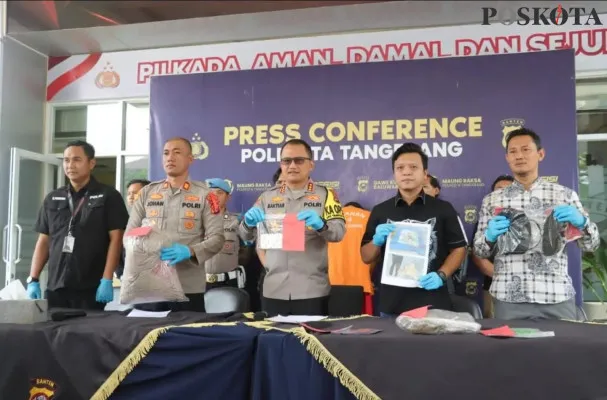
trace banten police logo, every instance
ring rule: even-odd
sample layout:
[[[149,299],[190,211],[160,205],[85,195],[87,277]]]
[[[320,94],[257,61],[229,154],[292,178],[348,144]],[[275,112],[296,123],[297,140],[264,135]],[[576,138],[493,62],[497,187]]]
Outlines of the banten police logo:
[[[503,135],[502,142],[503,147],[506,148],[506,139],[508,134],[514,130],[522,128],[525,124],[525,120],[520,118],[512,118],[506,119],[501,121]]]
[[[194,158],[198,160],[203,160],[207,158],[209,153],[209,149],[206,143],[202,141],[198,133],[195,133],[192,138],[191,142],[192,150],[192,154]]]
[[[477,294],[478,286],[477,282],[475,281],[467,281],[465,287],[465,294],[468,296],[474,296]]]
[[[57,390],[57,386],[55,382],[49,379],[39,378],[31,380],[31,387],[29,393],[29,400],[52,400],[55,396]]]
[[[473,205],[468,205],[464,206],[464,219],[466,223],[473,224],[477,222],[477,207]]]
[[[366,192],[369,188],[369,178],[367,177],[358,177],[357,190],[362,193]]]

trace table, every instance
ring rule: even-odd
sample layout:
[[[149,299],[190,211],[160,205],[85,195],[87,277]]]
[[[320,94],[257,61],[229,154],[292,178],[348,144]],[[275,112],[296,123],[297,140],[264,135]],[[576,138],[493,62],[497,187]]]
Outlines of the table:
[[[70,400],[89,399],[106,380],[118,365],[122,362],[150,331],[161,326],[208,322],[225,320],[225,315],[210,315],[194,313],[172,313],[165,319],[154,319],[126,318],[121,313],[99,312],[89,312],[87,317],[55,322],[49,322],[32,325],[0,324],[0,399],[22,399],[29,398],[30,390],[37,386],[49,386],[52,382],[57,388],[44,388],[55,393],[53,400]],[[47,381],[36,386],[36,379]]]
[[[538,400],[543,399],[558,400],[607,399],[607,326],[561,321],[513,321],[481,320],[484,329],[507,325],[514,328],[533,328],[555,332],[555,337],[534,339],[508,338],[491,338],[480,335],[448,335],[436,336],[414,335],[400,330],[392,320],[372,318],[373,321],[356,323],[360,327],[369,327],[384,330],[380,334],[369,336],[320,335],[317,340],[378,397],[384,400],[408,399],[423,400],[447,399],[452,400]],[[280,397],[266,397],[272,400]]]
[[[500,339],[474,335],[454,335],[434,336],[414,335],[399,329],[392,320],[366,317],[333,322],[336,327],[350,325],[360,328],[382,329],[380,333],[366,336],[312,335],[292,326],[244,322],[243,316],[173,313],[163,320],[126,318],[119,313],[105,313],[71,321],[33,325],[0,325],[0,343],[2,355],[0,366],[0,398],[27,398],[33,379],[49,380],[56,384],[54,400],[103,399],[163,398],[198,398],[274,400],[325,399],[406,399],[503,400],[547,399],[556,400],[599,399],[607,397],[607,381],[603,378],[607,367],[607,326],[559,321],[508,321],[510,327],[529,327],[555,331],[557,337],[537,339]],[[502,326],[502,321],[484,320],[484,327]],[[155,329],[168,324],[177,326],[165,329]]]

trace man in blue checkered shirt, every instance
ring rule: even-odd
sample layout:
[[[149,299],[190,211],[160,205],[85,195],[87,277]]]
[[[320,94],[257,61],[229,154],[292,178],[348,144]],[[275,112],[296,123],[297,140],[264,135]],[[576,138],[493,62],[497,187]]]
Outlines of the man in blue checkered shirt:
[[[560,224],[568,224],[578,229],[582,236],[576,241],[583,251],[592,252],[599,247],[599,233],[596,225],[590,221],[580,202],[578,195],[571,189],[539,178],[538,166],[545,156],[545,151],[542,147],[540,137],[530,129],[520,128],[510,133],[506,141],[506,158],[515,179],[514,184],[491,193],[484,198],[481,208],[478,229],[474,239],[474,252],[480,259],[495,256],[493,281],[490,290],[494,300],[494,318],[503,319],[546,318],[553,319],[577,319],[577,309],[575,303],[575,292],[568,271],[567,253],[564,247],[565,238],[561,236],[551,238],[544,229],[539,242],[521,250],[509,252],[500,251],[500,237],[511,230],[514,220],[512,216],[496,215],[500,209],[514,210],[520,216],[540,214],[551,208],[552,214],[547,218],[553,218]],[[546,242],[559,250],[547,254]],[[530,218],[526,223],[531,227]]]

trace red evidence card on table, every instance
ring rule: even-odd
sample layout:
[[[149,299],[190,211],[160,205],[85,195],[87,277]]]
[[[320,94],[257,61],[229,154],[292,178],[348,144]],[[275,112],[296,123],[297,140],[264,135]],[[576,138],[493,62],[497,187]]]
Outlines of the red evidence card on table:
[[[305,221],[298,221],[296,214],[286,214],[283,221],[283,244],[282,249],[285,251],[305,251]]]
[[[501,327],[485,330],[481,330],[480,333],[486,336],[499,337],[515,337],[515,333],[510,327],[506,326],[501,326]]]
[[[429,306],[425,306],[423,307],[422,307],[407,311],[400,314],[402,316],[406,316],[412,318],[425,318],[428,312]]]
[[[146,226],[148,227],[140,227],[129,230],[125,235],[127,237],[136,236],[134,237],[142,236],[146,236],[151,232],[153,228],[150,226]]]

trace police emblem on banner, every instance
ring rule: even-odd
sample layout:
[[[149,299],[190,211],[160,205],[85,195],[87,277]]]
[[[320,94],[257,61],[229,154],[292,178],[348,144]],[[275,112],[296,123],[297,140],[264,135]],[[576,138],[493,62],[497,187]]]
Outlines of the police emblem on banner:
[[[477,222],[477,215],[478,217],[477,211],[477,207],[474,205],[467,205],[465,206],[464,207],[464,221],[469,224],[473,224]]]
[[[364,177],[358,177],[357,180],[357,190],[362,193],[367,192],[369,188],[369,179],[370,178],[362,176]]]
[[[29,400],[52,400],[55,396],[57,390],[57,386],[55,382],[49,379],[37,378],[31,380],[31,387],[29,393]]]
[[[199,160],[203,160],[207,158],[209,153],[209,148],[206,143],[202,141],[198,133],[195,133],[192,137],[191,142],[192,150],[192,154],[195,159]]]
[[[467,281],[465,285],[465,294],[468,296],[474,296],[477,294],[478,290],[478,283],[475,281]]]
[[[110,88],[115,88],[119,86],[120,82],[120,76],[114,69],[112,65],[108,62],[105,66],[102,71],[98,73],[95,79],[95,84],[99,89]]]
[[[503,147],[506,148],[506,139],[508,134],[514,130],[522,128],[525,124],[525,120],[520,118],[512,118],[506,119],[501,121],[502,131],[503,135],[502,142]]]

